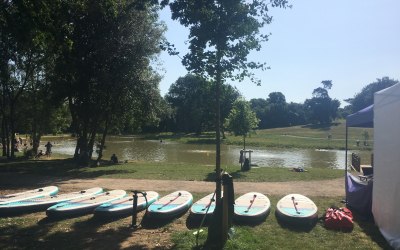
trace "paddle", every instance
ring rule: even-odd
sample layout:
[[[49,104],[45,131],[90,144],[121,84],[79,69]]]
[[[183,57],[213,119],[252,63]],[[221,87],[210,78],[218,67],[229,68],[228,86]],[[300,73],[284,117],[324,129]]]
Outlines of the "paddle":
[[[164,207],[168,205],[180,197],[182,194],[181,195],[180,191],[176,197],[172,199],[168,202],[162,206],[156,209],[160,210]]]
[[[293,195],[291,198],[293,202],[293,204],[297,214],[301,214],[300,213],[297,208],[298,203],[296,201],[295,203],[295,198]]]
[[[243,211],[246,213],[248,213],[250,209],[254,203],[255,200],[257,196],[255,193],[253,196],[253,198],[254,199],[250,200],[250,204],[247,209],[248,210]]]

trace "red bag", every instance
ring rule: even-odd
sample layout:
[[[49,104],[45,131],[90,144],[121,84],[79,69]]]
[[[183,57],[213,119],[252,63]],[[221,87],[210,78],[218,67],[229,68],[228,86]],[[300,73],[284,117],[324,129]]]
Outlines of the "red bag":
[[[331,229],[342,230],[351,231],[353,228],[353,217],[352,213],[349,209],[345,207],[341,208],[331,208],[333,207],[326,209],[325,222],[324,220],[325,226],[326,228]]]

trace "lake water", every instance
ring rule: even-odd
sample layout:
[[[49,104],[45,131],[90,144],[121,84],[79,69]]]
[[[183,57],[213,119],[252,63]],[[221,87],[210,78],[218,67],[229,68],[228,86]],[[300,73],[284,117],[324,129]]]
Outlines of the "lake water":
[[[215,165],[215,145],[195,144],[183,144],[175,142],[167,141],[160,142],[156,140],[145,140],[138,138],[129,136],[121,137],[110,137],[106,144],[103,159],[109,159],[114,152],[120,160],[161,162]],[[345,151],[339,150],[291,149],[283,149],[259,147],[248,147],[253,150],[252,157],[252,164],[256,164],[260,167],[284,167],[288,168],[299,167],[327,168],[344,169],[345,163]],[[227,165],[239,165],[239,153],[242,147],[226,145],[221,145],[221,164],[222,168]],[[54,144],[52,150],[55,153],[59,153],[73,156],[75,150],[76,140],[72,138],[58,138],[50,140]],[[370,152],[364,151],[359,152],[363,164],[369,164],[370,158]],[[350,161],[350,152],[347,160]],[[47,143],[46,140],[41,143]]]

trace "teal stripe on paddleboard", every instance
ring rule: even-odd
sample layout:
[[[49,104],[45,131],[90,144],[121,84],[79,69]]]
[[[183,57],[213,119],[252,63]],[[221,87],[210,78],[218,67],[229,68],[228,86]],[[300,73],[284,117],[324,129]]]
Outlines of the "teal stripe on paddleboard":
[[[171,210],[179,206],[180,204],[179,205],[173,204],[166,205],[160,204],[154,204],[149,207],[149,211],[154,212],[161,212]]]
[[[72,208],[84,206],[88,204],[89,203],[84,203],[68,202],[61,202],[63,203],[59,203],[49,208],[49,210],[61,208]]]
[[[315,210],[313,209],[302,208],[297,210],[297,212],[295,208],[281,208],[281,210],[288,214],[292,216],[306,216],[311,215],[315,213]]]
[[[208,213],[212,213],[215,209],[215,205],[212,205],[208,208],[204,204],[202,205],[193,205],[191,209],[194,213],[205,213],[207,210],[208,209]]]
[[[250,206],[235,206],[234,211],[236,212],[234,213],[246,215],[258,214],[260,211],[265,210],[265,207],[261,207],[253,206],[248,210],[248,207]]]

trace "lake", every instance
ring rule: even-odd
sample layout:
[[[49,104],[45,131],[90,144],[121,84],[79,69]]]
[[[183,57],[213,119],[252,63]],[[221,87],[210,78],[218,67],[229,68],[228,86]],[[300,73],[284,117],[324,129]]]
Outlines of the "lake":
[[[215,145],[199,144],[183,144],[172,141],[165,141],[161,142],[157,140],[145,140],[132,136],[111,136],[107,141],[103,159],[109,159],[114,152],[121,161],[127,160],[132,161],[142,161],[195,164],[211,165],[215,165]],[[345,151],[341,150],[295,149],[255,147],[246,148],[253,150],[252,157],[252,163],[260,167],[282,167],[291,168],[295,167],[316,168],[325,168],[344,169],[345,163]],[[73,138],[50,138],[53,145],[52,152],[73,156],[75,150],[76,140]],[[221,145],[221,164],[222,168],[228,165],[239,165],[239,153],[242,147],[227,145]],[[370,151],[360,151],[359,154],[363,164],[370,164]],[[47,143],[47,141],[42,141],[41,148]],[[351,158],[350,151],[348,161],[350,162]]]

